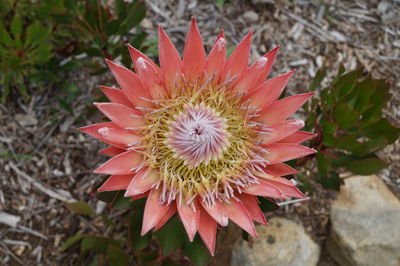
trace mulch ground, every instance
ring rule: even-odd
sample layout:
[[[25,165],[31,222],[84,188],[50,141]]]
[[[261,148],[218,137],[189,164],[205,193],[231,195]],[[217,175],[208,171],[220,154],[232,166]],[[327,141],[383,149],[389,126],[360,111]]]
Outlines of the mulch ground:
[[[88,195],[103,178],[89,172],[106,159],[96,153],[104,146],[95,140],[78,132],[77,127],[100,121],[100,115],[89,103],[99,97],[98,84],[111,85],[115,82],[109,74],[93,78],[84,68],[72,73],[66,73],[64,78],[78,85],[81,94],[71,101],[72,114],[61,107],[56,99],[68,96],[56,86],[47,86],[41,91],[33,93],[29,104],[14,100],[0,107],[0,211],[12,215],[19,224],[15,227],[0,223],[0,265],[68,265],[78,263],[78,248],[60,254],[59,248],[66,239],[78,233],[87,233],[119,237],[126,229],[123,225],[110,229],[99,220],[94,220],[82,215],[74,215],[65,207],[64,202],[73,199],[87,202],[99,212],[107,212],[104,206]],[[271,0],[227,1],[223,8],[216,6],[215,1],[148,1],[148,14],[142,25],[149,34],[149,40],[156,40],[158,24],[162,25],[181,52],[191,16],[196,17],[205,45],[209,49],[221,28],[225,28],[225,35],[229,45],[236,45],[249,30],[254,30],[254,39],[252,49],[252,62],[277,45],[282,46],[271,75],[281,74],[293,68],[298,69],[287,90],[287,95],[304,92],[318,69],[325,64],[328,68],[330,78],[335,74],[341,63],[350,71],[360,65],[372,73],[373,78],[386,78],[391,84],[392,99],[386,107],[384,113],[394,124],[400,124],[400,16],[400,6],[399,2],[373,1],[359,1],[352,3],[345,1],[278,1]],[[311,200],[305,203],[287,206],[269,215],[287,216],[302,222],[313,239],[323,246],[328,231],[330,202],[335,196],[335,192],[323,190],[317,184],[310,194]],[[396,195],[400,196],[400,141],[382,150],[379,155],[392,165],[378,174]],[[218,250],[214,265],[229,261],[229,251],[225,245]],[[334,265],[328,255],[323,251],[321,264]]]

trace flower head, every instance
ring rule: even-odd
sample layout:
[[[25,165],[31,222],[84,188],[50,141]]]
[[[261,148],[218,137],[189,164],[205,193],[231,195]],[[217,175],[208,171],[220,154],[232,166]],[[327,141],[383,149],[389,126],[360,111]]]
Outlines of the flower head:
[[[212,254],[214,253],[217,225],[226,226],[229,219],[252,235],[256,236],[254,221],[266,224],[265,217],[258,205],[257,196],[280,199],[289,197],[300,198],[305,197],[288,179],[281,177],[297,172],[282,162],[308,155],[316,151],[297,144],[313,137],[311,133],[299,131],[304,125],[302,120],[286,120],[308,100],[312,93],[298,95],[277,100],[294,71],[266,80],[279,47],[274,49],[248,67],[248,62],[252,33],[248,34],[239,44],[227,60],[223,31],[217,38],[207,57],[196,22],[193,18],[187,37],[182,59],[164,31],[159,27],[159,53],[160,67],[133,47],[128,46],[135,68],[135,72],[107,60],[107,62],[121,89],[100,87],[111,102],[95,104],[111,121],[85,127],[81,130],[111,145],[100,153],[114,157],[96,169],[96,173],[111,175],[109,179],[100,187],[98,191],[126,190],[125,196],[134,198],[147,197],[141,234],[162,227],[175,213],[179,215],[190,239],[198,232]]]

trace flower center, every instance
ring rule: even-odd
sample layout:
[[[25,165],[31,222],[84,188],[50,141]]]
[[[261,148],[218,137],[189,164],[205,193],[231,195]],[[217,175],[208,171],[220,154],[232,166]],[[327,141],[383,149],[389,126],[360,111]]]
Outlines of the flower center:
[[[197,105],[188,105],[184,107],[186,113],[181,113],[175,117],[174,121],[170,123],[170,131],[167,135],[166,143],[174,153],[192,168],[197,166],[201,163],[207,164],[212,160],[216,160],[222,157],[222,153],[229,145],[228,138],[229,134],[225,129],[224,119],[219,117],[215,111],[208,107],[202,104]]]
[[[253,128],[247,119],[253,115],[251,110],[243,103],[239,96],[224,86],[215,86],[212,82],[208,83],[200,80],[195,84],[177,83],[182,86],[178,93],[159,101],[154,102],[154,108],[149,109],[145,115],[147,128],[142,134],[142,149],[146,159],[146,163],[150,168],[158,169],[160,174],[158,186],[162,186],[162,194],[159,201],[163,204],[169,204],[176,199],[181,203],[189,204],[198,194],[208,204],[212,204],[217,199],[228,199],[233,196],[234,187],[240,189],[255,181],[251,176],[244,178],[247,174],[249,165],[252,165],[253,153]]]

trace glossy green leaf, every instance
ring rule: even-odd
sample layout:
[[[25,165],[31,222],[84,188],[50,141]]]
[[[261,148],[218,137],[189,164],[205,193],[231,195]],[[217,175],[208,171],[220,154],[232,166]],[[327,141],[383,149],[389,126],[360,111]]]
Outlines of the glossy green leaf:
[[[20,38],[21,32],[22,34],[23,26],[23,25],[21,17],[19,14],[15,14],[11,22],[11,27],[10,25],[11,31],[11,32],[15,38]]]
[[[127,26],[127,30],[129,30],[134,27],[138,25],[144,18],[146,14],[146,7],[143,1],[135,1],[135,2],[129,5],[128,8],[128,14],[126,18],[123,23],[123,24]]]
[[[65,204],[68,209],[73,212],[77,214],[91,215],[95,215],[95,213],[93,209],[92,209],[90,205],[84,202],[73,202],[71,203],[67,203]]]
[[[83,234],[77,234],[72,237],[68,238],[64,243],[61,248],[60,251],[63,252],[70,248],[71,246],[79,241],[84,238],[88,236],[89,235]]]
[[[113,245],[119,247],[120,247],[120,243],[118,241],[111,238],[105,237],[94,237],[90,236],[83,239],[81,243],[81,253],[82,255],[86,254],[89,250],[94,250],[101,253],[106,253],[107,250],[109,245]]]
[[[335,143],[333,146],[337,148],[345,150],[360,155],[364,153],[364,144],[357,141],[357,139],[352,136],[348,135],[340,137],[336,138],[335,139]]]
[[[40,21],[34,21],[33,23],[28,26],[25,41],[25,46],[32,45],[42,44],[44,42],[49,38],[49,29],[45,29],[39,22]]]
[[[355,123],[359,120],[359,116],[358,113],[350,109],[347,105],[348,104],[339,104],[335,109],[333,115],[335,120],[338,124],[340,128],[344,129],[348,129],[355,125]]]
[[[111,203],[116,196],[120,191],[106,191],[104,192],[98,192],[94,193],[95,198],[99,200],[107,203]]]
[[[364,154],[377,152],[378,151],[382,149],[387,145],[388,145],[388,141],[386,137],[382,135],[383,136],[377,136],[379,137],[370,140],[364,143]]]
[[[249,241],[249,235],[246,231],[242,230],[241,235],[242,239],[248,241]]]
[[[376,89],[377,89],[377,82],[369,78],[366,79],[357,84],[357,88],[359,89],[361,93],[359,93],[356,101],[354,105],[354,109],[357,111],[362,112],[367,109],[367,107],[371,102],[372,101],[371,96]]]
[[[116,246],[112,245],[109,245],[108,250],[107,248],[106,261],[110,264],[108,265],[119,266],[124,266],[129,265],[129,263],[132,259],[131,257],[120,248]]]
[[[317,180],[324,188],[339,191],[340,187],[341,181],[340,177],[334,172],[330,172],[328,177],[318,177]]]
[[[317,89],[320,85],[323,80],[326,76],[327,73],[325,68],[322,68],[318,70],[309,88],[310,91],[313,91]]]
[[[126,210],[131,208],[132,204],[131,197],[124,197],[124,191],[120,191],[113,200],[111,204],[111,208],[117,210]]]
[[[332,83],[336,96],[336,97],[340,98],[351,93],[356,83],[357,79],[361,78],[363,74],[363,70],[361,69],[357,69],[359,70],[352,71],[340,76],[337,80]]]
[[[172,219],[160,229],[155,232],[154,233],[161,247],[162,252],[163,256],[165,256],[171,253],[175,248],[179,248],[182,245],[185,238],[185,230],[178,218],[176,217]]]
[[[143,215],[143,209],[141,210],[135,210],[131,212],[129,217],[128,234],[130,244],[133,250],[136,251],[142,250],[148,246],[152,237],[152,233],[150,232],[143,236],[141,236],[141,232]]]
[[[159,265],[159,261],[158,263],[160,257],[159,252],[160,251],[156,249],[152,249],[148,250],[146,249],[142,251],[141,251],[139,255],[139,265],[144,265],[155,266]]]
[[[334,122],[329,121],[324,118],[322,118],[320,124],[321,122],[323,137],[323,144],[330,146],[334,144],[335,143],[334,136],[336,131],[338,127],[338,125]]]
[[[316,154],[316,158],[318,170],[320,176],[325,178],[328,177],[329,173],[330,172],[332,163],[331,164],[331,159],[320,152]]]
[[[381,136],[385,136],[385,137],[388,141],[389,144],[393,143],[399,138],[400,134],[400,128],[395,127],[392,125],[390,123],[387,119],[380,119],[379,121],[365,125],[360,127],[358,131],[360,135],[364,135],[372,139],[377,138]]]
[[[259,202],[259,206],[263,212],[270,212],[275,210],[279,208],[279,206],[271,200],[269,200],[263,197],[257,197]]]
[[[194,263],[198,266],[206,266],[211,257],[208,250],[205,246],[203,242],[200,240],[198,236],[196,236],[193,242],[188,242],[184,244],[183,250],[184,254]]]
[[[12,47],[14,42],[10,35],[1,21],[0,22],[0,38],[1,44],[2,44],[8,47]]]
[[[388,164],[384,162],[380,159],[377,157],[371,157],[369,158],[356,160],[344,162],[344,165],[347,169],[356,174],[363,175],[371,175],[388,166]]]

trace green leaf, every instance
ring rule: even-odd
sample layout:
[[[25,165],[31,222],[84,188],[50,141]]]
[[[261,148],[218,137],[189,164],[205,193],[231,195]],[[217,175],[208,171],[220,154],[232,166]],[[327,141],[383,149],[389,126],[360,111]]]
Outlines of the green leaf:
[[[329,176],[327,177],[321,177],[317,178],[317,182],[321,184],[325,189],[330,189],[334,190],[339,191],[341,182],[339,175],[334,172],[330,172]]]
[[[95,215],[95,213],[91,206],[84,202],[75,202],[71,203],[67,203],[65,204],[69,210],[77,214],[91,215]]]
[[[325,68],[324,67],[320,69],[319,69],[316,74],[315,77],[312,82],[309,88],[310,91],[313,91],[317,89],[317,87],[319,87],[321,83],[326,76],[327,73]]]
[[[132,204],[131,197],[124,197],[124,192],[122,191],[120,191],[116,196],[112,203],[111,204],[111,208],[117,210],[126,210],[131,208]]]
[[[8,47],[12,47],[14,43],[13,39],[12,39],[2,22],[0,20],[0,40],[2,43],[3,44]]]
[[[356,174],[363,175],[369,175],[373,174],[382,169],[388,166],[388,164],[384,162],[380,159],[377,157],[371,157],[369,158],[363,159],[344,162],[343,164],[347,169]]]
[[[249,234],[245,231],[243,229],[241,235],[243,240],[249,241]]]
[[[141,210],[136,210],[132,211],[129,218],[128,233],[129,240],[133,250],[136,251],[142,250],[148,246],[152,237],[152,233],[150,232],[143,236],[141,236],[141,232],[143,215],[143,211]]]
[[[142,31],[141,31],[139,32],[135,35],[135,36],[130,42],[130,44],[134,47],[138,49],[142,46],[142,44],[145,40],[147,36],[147,33]]]
[[[181,222],[175,217],[160,229],[155,232],[154,233],[161,247],[162,252],[163,256],[166,256],[172,252],[175,248],[179,248],[182,245],[185,238],[184,229]]]
[[[138,1],[128,5],[127,9],[128,11],[128,15],[124,21],[123,24],[127,26],[128,31],[139,24],[144,18],[146,14],[146,7],[143,1]]]
[[[260,203],[259,206],[263,212],[268,212],[273,211],[279,208],[279,206],[271,200],[267,199],[263,197],[257,197]]]
[[[332,164],[330,158],[324,155],[320,152],[316,154],[317,168],[318,166],[319,175],[322,177],[326,178],[329,174]]]
[[[370,98],[373,93],[377,88],[377,82],[371,79],[372,78],[367,78],[356,85],[357,90],[361,91],[360,92],[354,105],[354,110],[361,112],[362,112],[367,109],[367,107],[373,99]]]
[[[71,246],[85,237],[89,236],[85,234],[78,234],[74,236],[67,239],[62,246],[60,250],[62,252],[63,252],[70,248]]]
[[[103,237],[91,237],[91,236],[83,239],[81,243],[81,254],[83,255],[90,251],[90,250],[94,250],[98,252],[103,253],[105,254],[107,250],[109,245],[113,245],[119,247],[120,247],[120,243],[118,241],[111,238]]]
[[[200,237],[196,237],[194,241],[185,243],[183,250],[184,254],[194,263],[198,266],[206,266],[211,257],[208,250],[205,246],[203,242],[198,238]]]
[[[364,144],[357,141],[357,139],[352,136],[348,135],[336,138],[335,139],[335,143],[333,146],[337,148],[341,149],[357,154],[362,155],[364,152]]]
[[[393,143],[399,138],[400,132],[400,128],[397,128],[390,124],[390,122],[386,119],[380,119],[379,121],[361,126],[358,131],[359,135],[364,135],[372,139],[378,137],[383,136],[387,139],[389,144]]]
[[[132,260],[131,257],[120,248],[113,245],[110,245],[108,248],[106,256],[106,259],[109,264],[109,265],[118,266],[125,266],[130,264],[128,263]]]
[[[363,71],[361,68],[354,71],[352,71],[340,76],[337,80],[332,83],[332,87],[333,87],[336,93],[335,93],[338,98],[340,98],[351,93],[356,83],[357,79],[358,79],[363,76]]]
[[[19,38],[22,32],[23,26],[21,16],[19,14],[15,14],[11,22],[11,32],[15,38]]]
[[[388,146],[388,141],[386,137],[382,135],[383,136],[377,136],[379,137],[370,140],[364,143],[364,152],[365,154],[369,153],[373,153],[379,151],[379,150],[384,148],[387,144]]]
[[[160,264],[155,261],[159,260],[160,254],[159,256],[159,252],[157,249],[147,250],[147,249],[140,252],[139,257],[139,265],[158,265]]]
[[[216,5],[221,8],[223,8],[223,6],[225,2],[225,0],[216,0]]]
[[[111,203],[116,196],[120,191],[105,191],[103,192],[98,192],[94,193],[95,198],[99,200],[107,203]]]
[[[17,89],[19,93],[20,93],[24,100],[25,101],[27,102],[30,98],[28,91],[28,90],[25,85],[23,81],[21,82],[17,85]]]
[[[43,33],[40,23],[38,21],[34,21],[33,23],[29,25],[26,32],[25,43],[25,44],[23,45],[28,46],[32,43],[37,44],[35,43],[39,43],[41,38],[40,35],[40,34],[44,34]]]
[[[358,113],[352,110],[345,104],[339,104],[334,110],[334,111],[333,115],[335,120],[338,124],[340,128],[344,129],[348,129],[354,126],[354,124],[358,121],[359,117]]]
[[[110,22],[109,22],[105,25],[105,29],[104,30],[106,35],[109,36],[110,36],[116,33],[118,29],[120,22],[119,20],[114,20]]]
[[[321,118],[321,123],[323,135],[323,144],[329,146],[333,145],[335,143],[334,136],[338,126],[336,123],[329,121],[325,118],[323,118],[325,117]]]

